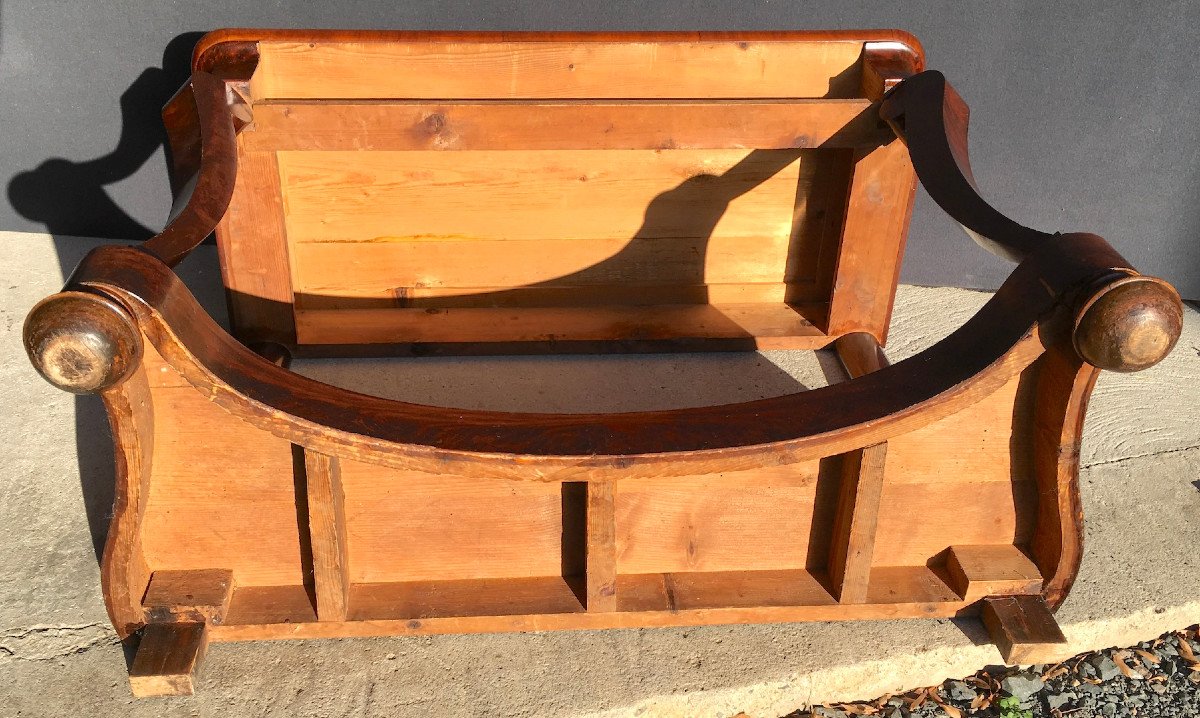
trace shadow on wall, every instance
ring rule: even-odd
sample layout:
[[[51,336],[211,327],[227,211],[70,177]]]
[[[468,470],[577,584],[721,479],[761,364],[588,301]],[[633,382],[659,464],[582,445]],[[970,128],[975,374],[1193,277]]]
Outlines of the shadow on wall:
[[[157,232],[141,224],[113,201],[104,187],[134,175],[165,143],[166,137],[160,114],[162,107],[189,76],[191,52],[202,32],[187,32],[174,37],[164,50],[161,67],[147,67],[120,96],[121,133],[115,149],[99,158],[78,162],[59,157],[48,159],[34,168],[16,174],[6,187],[9,203],[20,215],[44,225],[53,238],[64,278],[94,244],[78,237],[105,237],[145,241]],[[80,396],[75,399],[76,438],[81,487],[91,538],[98,559],[102,553],[112,509],[114,484],[113,451],[103,406],[98,396]]]

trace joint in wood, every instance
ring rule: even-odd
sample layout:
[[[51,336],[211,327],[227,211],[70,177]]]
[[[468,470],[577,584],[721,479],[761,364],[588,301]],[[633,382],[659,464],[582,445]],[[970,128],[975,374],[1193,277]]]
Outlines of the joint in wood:
[[[959,545],[950,547],[946,554],[945,572],[951,588],[966,601],[971,602],[988,595],[1034,595],[1040,593],[1042,586],[1042,576],[1034,562],[1015,545]]]
[[[159,570],[153,572],[142,602],[146,622],[150,624],[188,622],[221,624],[227,612],[234,588],[233,571],[226,569],[201,569],[197,570]]]

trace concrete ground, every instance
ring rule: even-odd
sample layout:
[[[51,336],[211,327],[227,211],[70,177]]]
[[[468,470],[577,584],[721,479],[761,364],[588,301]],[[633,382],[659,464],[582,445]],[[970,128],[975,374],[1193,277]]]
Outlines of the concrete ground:
[[[726,717],[742,711],[756,718],[774,718],[814,702],[861,699],[969,674],[1000,658],[973,621],[897,621],[224,644],[212,645],[195,697],[135,701],[129,696],[123,655],[103,609],[93,537],[102,526],[111,478],[111,450],[98,400],[56,392],[33,373],[20,346],[21,325],[29,306],[61,285],[60,263],[70,268],[95,241],[0,232],[0,266],[6,267],[0,293],[0,423],[0,527],[0,714],[20,716],[630,716]],[[1104,374],[1095,393],[1087,424],[1081,479],[1087,527],[1086,554],[1078,581],[1058,616],[1075,651],[1135,643],[1200,621],[1200,344],[1200,315],[1189,309],[1183,338],[1172,357],[1157,368],[1135,375]],[[740,355],[618,358],[413,360],[403,368],[405,397],[515,407],[525,404],[561,408],[600,396],[608,408],[639,402],[662,406],[776,394],[822,381],[822,366],[781,353]],[[901,287],[889,350],[893,360],[908,356],[948,333],[983,303],[988,295],[959,290]],[[207,246],[180,268],[208,306],[222,302],[213,250]],[[617,397],[614,382],[635,399]]]

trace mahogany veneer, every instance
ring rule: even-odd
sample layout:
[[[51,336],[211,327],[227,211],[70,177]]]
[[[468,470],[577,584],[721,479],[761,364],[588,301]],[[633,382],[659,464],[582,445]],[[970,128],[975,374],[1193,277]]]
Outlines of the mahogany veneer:
[[[1011,661],[1046,655],[1062,637],[1050,614],[1068,593],[1080,562],[1082,529],[1076,475],[1083,411],[1099,370],[1134,371],[1163,359],[1180,334],[1181,303],[1169,284],[1139,274],[1099,236],[1030,230],[997,212],[976,193],[966,153],[967,107],[939,72],[924,71],[920,45],[905,32],[536,34],[339,32],[224,30],[206,36],[196,49],[193,76],[164,110],[177,212],[163,233],[139,247],[101,247],[86,257],[62,291],[32,309],[24,333],[32,363],[59,388],[103,396],[116,444],[118,487],[102,573],[106,606],[121,637],[143,636],[130,678],[136,695],[191,693],[195,666],[209,641],[313,637],[979,615]],[[523,414],[435,408],[357,394],[301,377],[285,368],[290,355],[793,349],[835,348],[852,379],[827,388],[729,406],[619,414]],[[984,247],[1018,263],[1012,275],[975,318],[932,348],[893,366],[882,355],[916,181]],[[206,315],[170,268],[215,230],[235,329],[231,337]]]

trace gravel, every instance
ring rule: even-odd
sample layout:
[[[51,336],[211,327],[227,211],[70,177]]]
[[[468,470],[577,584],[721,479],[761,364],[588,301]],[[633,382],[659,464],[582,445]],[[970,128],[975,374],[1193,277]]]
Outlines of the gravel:
[[[1200,637],[1196,626],[1127,648],[1115,648],[1077,656],[1058,664],[1007,668],[1002,666],[959,680],[950,680],[941,685],[859,703],[818,706],[791,714],[785,718],[852,718],[863,715],[894,718],[1200,718]]]

